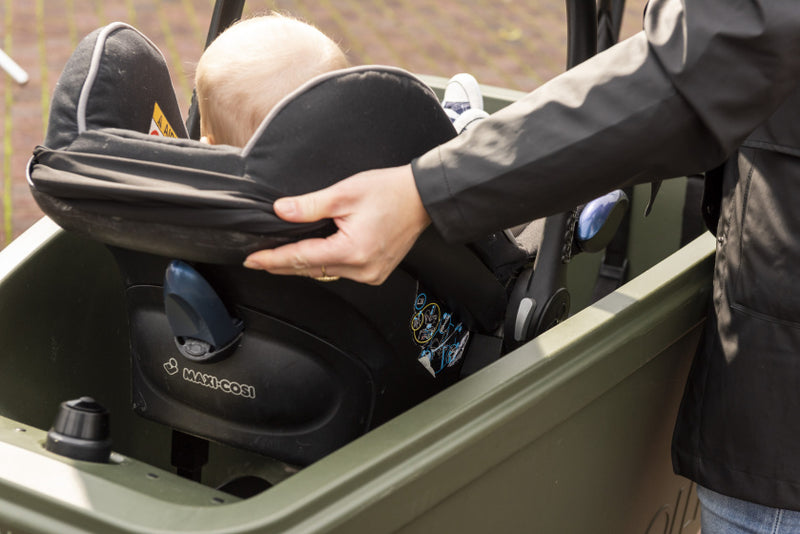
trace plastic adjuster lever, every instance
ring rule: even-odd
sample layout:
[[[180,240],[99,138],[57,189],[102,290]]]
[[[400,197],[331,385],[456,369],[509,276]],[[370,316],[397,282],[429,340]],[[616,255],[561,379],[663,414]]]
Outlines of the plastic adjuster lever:
[[[241,321],[232,317],[216,292],[200,273],[186,263],[177,260],[170,263],[166,270],[164,285],[164,302],[166,315],[178,348],[182,355],[190,360],[198,362],[214,360],[229,355],[236,347],[243,334],[244,327]]]

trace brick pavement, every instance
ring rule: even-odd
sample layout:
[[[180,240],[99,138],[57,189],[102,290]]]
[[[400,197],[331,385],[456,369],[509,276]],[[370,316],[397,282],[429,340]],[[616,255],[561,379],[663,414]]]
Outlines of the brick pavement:
[[[354,64],[371,63],[396,65],[417,73],[447,76],[462,71],[472,72],[482,83],[526,91],[531,90],[564,69],[566,29],[563,0],[535,0],[524,2],[513,0],[252,0],[246,3],[245,14],[276,10],[290,13],[313,23],[341,44]],[[181,107],[186,113],[191,94],[193,67],[201,52],[213,7],[213,0],[0,0],[0,46],[29,73],[30,83],[20,87],[1,71],[0,93],[2,194],[0,248],[25,230],[42,215],[29,195],[24,175],[25,164],[36,144],[44,138],[50,94],[66,61],[80,39],[98,26],[118,20],[133,24],[155,42],[168,60]],[[623,38],[640,29],[644,0],[629,0],[623,22]]]

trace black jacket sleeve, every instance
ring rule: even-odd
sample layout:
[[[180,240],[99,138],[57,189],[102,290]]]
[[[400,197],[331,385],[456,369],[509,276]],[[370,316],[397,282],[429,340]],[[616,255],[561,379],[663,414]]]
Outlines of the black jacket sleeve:
[[[800,10],[792,0],[651,0],[645,15],[644,31],[557,77],[519,101],[498,112],[454,140],[423,155],[411,164],[424,205],[438,230],[450,241],[467,241],[507,227],[564,210],[618,187],[705,171],[723,162],[750,133],[771,115],[800,82]]]

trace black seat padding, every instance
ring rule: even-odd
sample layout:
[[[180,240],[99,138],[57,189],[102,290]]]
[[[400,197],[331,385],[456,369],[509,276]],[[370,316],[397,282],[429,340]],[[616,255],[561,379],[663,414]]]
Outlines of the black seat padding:
[[[181,430],[301,464],[307,464],[444,387],[455,379],[469,335],[493,335],[503,321],[506,300],[504,287],[468,247],[446,243],[430,228],[399,267],[379,288],[343,281],[326,284],[300,277],[279,277],[238,267],[251,251],[333,231],[333,223],[291,224],[276,217],[271,206],[277,197],[319,189],[362,170],[403,164],[456,134],[431,89],[409,73],[391,67],[357,67],[317,77],[285,99],[269,114],[246,147],[210,146],[187,138],[164,58],[148,39],[127,24],[113,23],[86,36],[68,62],[55,90],[45,143],[36,149],[28,170],[30,189],[42,209],[62,227],[110,245],[125,277],[131,337],[135,410]],[[244,323],[244,338],[231,356],[208,362],[187,361],[178,352],[165,315],[162,286],[165,269],[172,258],[186,260],[212,285],[231,314]],[[149,134],[157,129],[179,138]]]

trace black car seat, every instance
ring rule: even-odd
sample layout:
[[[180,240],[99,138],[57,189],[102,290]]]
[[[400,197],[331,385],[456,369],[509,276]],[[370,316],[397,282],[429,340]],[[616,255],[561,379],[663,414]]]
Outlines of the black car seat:
[[[176,436],[194,435],[250,450],[293,464],[306,465],[478,369],[565,318],[570,310],[565,268],[573,251],[599,249],[612,233],[625,202],[604,203],[600,220],[613,222],[578,244],[573,237],[579,211],[503,231],[464,246],[445,243],[433,229],[428,229],[385,283],[374,288],[342,280],[327,284],[307,278],[273,276],[240,267],[250,252],[308,237],[328,235],[335,229],[331,221],[295,225],[275,217],[271,203],[279,197],[319,189],[362,170],[404,164],[456,135],[433,92],[417,78],[397,68],[370,66],[337,71],[313,79],[276,105],[244,148],[208,145],[188,139],[163,55],[144,35],[126,24],[113,23],[86,36],[70,58],[54,91],[46,140],[35,151],[27,169],[31,193],[45,213],[66,229],[108,244],[123,274],[131,342],[133,408],[140,414],[176,429]]]
[[[389,67],[358,67],[323,75],[300,88],[271,111],[246,147],[209,146],[187,138],[163,55],[144,35],[126,24],[114,23],[87,35],[68,62],[55,89],[45,142],[36,149],[28,167],[29,186],[41,209],[63,227],[109,245],[124,277],[131,343],[134,409],[140,414],[185,432],[301,465],[308,464],[454,382],[471,352],[497,353],[506,307],[506,289],[471,246],[446,244],[433,229],[427,231],[397,270],[378,288],[342,280],[328,283],[297,277],[280,277],[241,268],[241,261],[254,250],[332,231],[332,223],[289,224],[274,216],[271,203],[280,196],[315,190],[362,170],[403,164],[456,134],[431,89],[407,72]]]

